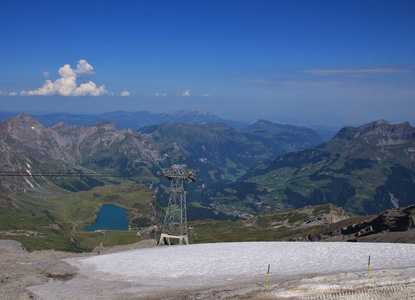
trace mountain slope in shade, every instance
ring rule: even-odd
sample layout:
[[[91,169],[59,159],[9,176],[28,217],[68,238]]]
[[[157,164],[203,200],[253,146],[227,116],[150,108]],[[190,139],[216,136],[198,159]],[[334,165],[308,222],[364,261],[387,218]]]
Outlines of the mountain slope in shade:
[[[209,173],[209,176],[202,177],[208,183],[222,181],[227,182],[235,180],[244,174],[249,169],[260,163],[274,159],[278,155],[285,153],[291,149],[303,149],[318,144],[321,140],[315,131],[295,126],[290,126],[289,130],[275,130],[283,125],[261,121],[242,131],[235,130],[229,126],[221,123],[195,124],[186,123],[152,126],[140,129],[143,134],[150,134],[153,143],[174,143],[186,154],[189,166],[195,168],[199,174]],[[261,130],[253,130],[262,126]]]
[[[244,134],[266,138],[275,143],[285,152],[290,152],[302,150],[310,148],[323,142],[323,141],[319,134],[315,131],[313,129],[291,125],[282,125],[263,120],[259,120],[254,124],[247,127],[241,130]],[[269,148],[273,148],[271,144]]]
[[[390,208],[407,206],[415,202],[415,128],[408,123],[392,124],[382,119],[359,127],[345,127],[331,140],[315,148],[281,155],[273,162],[260,165],[252,169],[240,180],[236,182],[212,191],[211,205],[224,212],[236,214],[243,214],[253,210],[258,213],[281,208],[298,208],[307,205],[315,205],[327,203],[332,203],[353,213],[364,214],[378,213]]]

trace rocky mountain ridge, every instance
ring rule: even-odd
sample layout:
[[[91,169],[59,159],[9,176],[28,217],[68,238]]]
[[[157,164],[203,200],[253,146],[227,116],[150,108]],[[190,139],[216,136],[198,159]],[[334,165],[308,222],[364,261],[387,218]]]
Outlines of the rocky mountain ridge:
[[[345,127],[340,130],[335,136],[332,140],[345,140],[350,141],[360,139],[364,139],[367,141],[371,139],[376,139],[378,145],[395,145],[405,143],[406,141],[415,139],[415,128],[411,126],[408,122],[393,124],[385,120],[380,120],[358,127]]]

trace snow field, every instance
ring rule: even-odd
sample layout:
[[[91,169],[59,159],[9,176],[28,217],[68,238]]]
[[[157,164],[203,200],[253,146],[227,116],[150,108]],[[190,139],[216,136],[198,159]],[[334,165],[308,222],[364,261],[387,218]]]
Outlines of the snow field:
[[[143,280],[148,279],[182,279],[190,277],[197,281],[204,280],[221,282],[225,279],[245,278],[260,275],[265,279],[268,264],[271,265],[271,277],[277,277],[281,279],[306,275],[330,274],[356,271],[366,276],[368,257],[371,256],[371,270],[415,267],[415,244],[346,243],[277,242],[246,242],[238,243],[197,244],[186,246],[176,246],[139,249],[83,259],[67,260],[79,267],[92,267],[98,273],[116,275],[130,280],[139,279]]]
[[[238,299],[241,295],[247,298],[253,295],[255,299],[306,299],[310,300],[333,299],[351,300],[378,299],[415,299],[415,245],[410,244],[286,242],[247,242],[239,243],[198,244],[187,246],[163,246],[152,248],[145,248],[85,258],[74,258],[64,260],[79,268],[78,275],[67,281],[57,280],[44,285],[34,286],[27,288],[40,299],[48,300],[63,299],[67,300],[138,299],[152,300],[165,299]],[[271,265],[268,289],[264,290],[268,265]],[[371,258],[370,279],[367,278],[367,266],[369,254]]]

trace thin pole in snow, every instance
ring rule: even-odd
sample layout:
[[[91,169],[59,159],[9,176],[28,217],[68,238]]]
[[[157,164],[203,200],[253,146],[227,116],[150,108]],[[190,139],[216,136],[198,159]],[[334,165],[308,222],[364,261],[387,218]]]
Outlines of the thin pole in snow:
[[[269,288],[268,287],[268,285],[270,270],[270,265],[269,263],[268,268],[266,280],[266,282],[265,289]]]
[[[368,262],[367,277],[368,280],[370,277],[370,256],[369,254]]]

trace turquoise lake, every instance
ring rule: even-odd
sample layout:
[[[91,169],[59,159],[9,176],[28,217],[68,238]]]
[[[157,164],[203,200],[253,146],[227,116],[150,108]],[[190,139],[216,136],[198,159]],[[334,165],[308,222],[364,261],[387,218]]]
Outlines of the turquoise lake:
[[[127,231],[130,220],[126,218],[129,214],[127,209],[114,205],[103,205],[98,213],[94,213],[97,215],[97,219],[95,223],[84,227],[83,230],[87,231],[104,230],[116,230]]]

